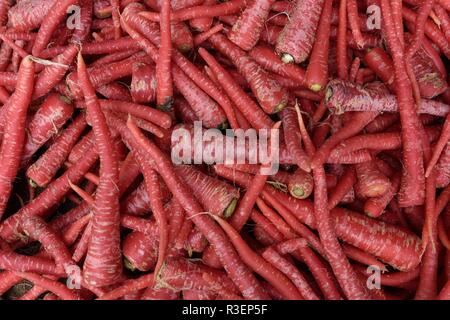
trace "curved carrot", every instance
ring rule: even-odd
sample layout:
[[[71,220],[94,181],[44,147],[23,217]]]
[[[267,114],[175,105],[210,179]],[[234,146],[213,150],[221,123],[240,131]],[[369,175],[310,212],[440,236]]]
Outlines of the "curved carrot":
[[[225,232],[243,260],[248,265],[256,272],[262,276],[277,289],[287,298],[297,300],[301,299],[300,293],[298,291],[289,279],[271,265],[269,264],[250,248],[233,227],[224,220],[216,216],[212,215],[214,219],[221,227]]]
[[[0,162],[3,164],[0,167],[0,218],[2,216],[6,207],[12,188],[12,184],[15,177],[20,166],[20,159],[25,141],[25,124],[28,108],[31,101],[31,97],[34,78],[34,64],[30,57],[26,57],[22,61],[18,77],[17,85],[14,93],[3,108],[7,108],[6,110],[5,119],[8,119],[5,126],[3,142],[0,151]]]
[[[111,142],[111,134],[107,125],[105,117],[101,110],[100,105],[95,95],[95,91],[89,79],[84,61],[80,52],[77,60],[78,68],[78,75],[81,89],[85,97],[89,120],[92,124],[95,138],[100,159],[100,182],[96,194],[93,218],[92,219],[92,233],[83,270],[83,277],[86,282],[95,287],[100,287],[116,283],[121,275],[122,268],[120,251],[119,212],[119,191],[117,186],[119,178],[117,158],[116,160]],[[104,238],[104,233],[108,233],[108,238]]]

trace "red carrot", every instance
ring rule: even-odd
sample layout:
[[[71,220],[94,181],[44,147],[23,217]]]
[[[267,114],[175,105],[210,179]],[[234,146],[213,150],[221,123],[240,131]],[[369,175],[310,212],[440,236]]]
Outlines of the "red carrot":
[[[301,144],[302,142],[300,131],[298,125],[295,109],[290,105],[281,111],[280,115],[282,120],[284,137],[289,153],[291,154],[299,168],[307,172],[310,172],[310,160],[303,149]]]
[[[86,126],[84,114],[80,114],[73,122],[70,126],[63,131],[44,154],[33,164],[27,169],[26,175],[32,182],[42,187],[48,184],[62,165],[66,158],[70,150]]]
[[[219,24],[216,25],[195,36],[194,41],[195,46],[198,46],[209,39],[211,36],[223,30],[223,25],[219,23]]]
[[[48,11],[40,26],[36,39],[34,43],[32,52],[33,56],[38,57],[45,48],[49,42],[53,33],[56,29],[63,18],[66,14],[67,8],[77,2],[76,0],[57,0],[55,4],[52,6],[52,10]]]
[[[314,45],[312,50],[309,63],[306,74],[306,84],[312,91],[316,92],[321,91],[328,81],[328,60],[330,40],[330,33],[332,9],[333,0],[325,0],[322,9],[322,11],[319,23],[315,37]]]
[[[336,53],[337,57],[337,63],[338,75],[340,79],[347,80],[348,78],[348,64],[347,41],[346,37],[347,35],[347,0],[341,0],[339,6],[339,17],[338,22],[339,20],[338,28]]]
[[[357,182],[355,185],[355,191],[361,196],[367,198],[378,197],[384,195],[389,189],[391,185],[390,181],[386,176],[379,171],[376,165],[372,160],[368,162],[363,162],[355,165],[355,169],[357,178]]]
[[[111,134],[107,125],[106,120],[102,112],[93,87],[89,79],[81,53],[78,54],[78,73],[81,89],[85,97],[86,104],[88,111],[88,117],[92,123],[98,151],[100,159],[100,182],[96,194],[94,210],[94,214],[92,220],[92,234],[89,243],[88,251],[83,270],[83,277],[86,282],[95,287],[100,287],[111,284],[116,283],[120,277],[122,268],[121,262],[119,234],[119,213],[118,190],[117,186],[118,182],[118,165],[112,148],[111,139]],[[108,234],[108,238],[102,237],[105,232]]]
[[[357,1],[355,0],[347,0],[347,10],[349,26],[350,26],[353,36],[354,37],[358,47],[362,48],[364,45],[364,39],[361,32],[359,24],[358,15],[358,10]]]
[[[303,199],[308,198],[311,194],[313,190],[313,180],[311,175],[300,169],[298,169],[289,177],[288,186],[288,190],[291,195],[296,198]]]
[[[41,105],[38,111],[35,113],[28,126],[28,132],[23,152],[22,159],[23,162],[27,162],[37,150],[59,130],[72,115],[73,109],[72,103],[66,97],[51,93]]]
[[[200,47],[199,53],[216,75],[224,90],[237,107],[254,128],[259,129],[265,128],[267,129],[273,127],[273,122],[259,107],[253,100],[249,98],[245,92],[240,88],[225,69],[204,49]]]
[[[132,271],[136,269],[143,271],[147,271],[151,270],[155,267],[157,260],[157,253],[155,249],[157,246],[156,242],[157,240],[157,234],[150,235],[135,231],[133,231],[125,237],[123,241],[122,248],[125,259],[125,266]],[[144,251],[144,254],[141,252]]]
[[[171,67],[171,52],[172,48],[170,24],[171,9],[170,0],[163,0],[160,14],[161,16],[160,27],[161,39],[158,60],[156,64],[156,77],[157,85],[156,89],[157,97],[157,103],[162,106],[171,105],[173,93],[171,73],[170,71]]]
[[[277,289],[288,299],[294,299],[296,300],[301,299],[301,295],[289,279],[271,265],[269,264],[250,248],[233,227],[224,220],[216,216],[212,216],[225,232],[230,239],[234,246],[245,263],[251,267],[252,269],[263,277]]]
[[[367,111],[394,112],[400,110],[399,105],[394,95],[388,93],[384,86],[376,83],[371,84],[364,87],[350,82],[345,82],[335,79],[328,83],[326,95],[326,105],[329,109],[338,114],[349,111]],[[449,106],[443,103],[433,100],[422,99],[417,112],[431,114],[438,116],[444,116],[450,111]],[[358,100],[358,103],[353,103],[354,100]]]
[[[25,124],[27,111],[31,100],[31,88],[33,87],[34,65],[32,59],[28,57],[23,59],[20,68],[18,78],[18,83],[14,92],[7,104],[6,109],[5,119],[8,119],[5,126],[3,142],[0,151],[0,157],[2,164],[0,171],[1,182],[0,189],[1,198],[0,205],[0,217],[4,213],[12,188],[12,183],[15,178],[20,165],[20,160],[23,147],[25,143]]]
[[[290,62],[300,63],[304,61],[308,58],[313,46],[315,35],[324,1],[320,0],[321,1],[296,1],[295,4],[290,13],[290,20],[278,37],[275,49],[282,57],[282,61],[286,63],[292,63]]]
[[[258,41],[265,22],[269,14],[271,5],[276,1],[274,0],[255,0],[249,4],[241,14],[238,20],[228,34],[228,37],[231,41],[242,49],[247,51],[253,48]]]
[[[266,113],[275,113],[280,111],[285,107],[288,102],[288,93],[281,85],[268,74],[250,57],[238,47],[231,42],[222,34],[215,34],[208,39],[214,48],[226,56],[235,64],[239,71],[246,79],[249,84],[253,93],[261,106]]]
[[[71,290],[65,285],[59,282],[44,277],[37,274],[26,272],[19,272],[16,274],[25,279],[32,282],[37,286],[42,287],[54,293],[62,299],[65,300],[79,300],[79,297]]]
[[[248,54],[265,69],[276,73],[282,76],[284,76],[296,81],[300,87],[301,86],[304,85],[305,79],[305,71],[300,67],[294,64],[286,64],[282,62],[272,49],[266,46],[262,45],[258,45],[252,49]]]

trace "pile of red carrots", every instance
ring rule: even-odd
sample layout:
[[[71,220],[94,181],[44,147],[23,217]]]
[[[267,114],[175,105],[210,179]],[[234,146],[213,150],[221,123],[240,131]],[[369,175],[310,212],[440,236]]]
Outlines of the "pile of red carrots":
[[[0,298],[24,300],[114,300],[222,300],[255,299],[298,300],[345,299],[416,300],[450,299],[450,86],[450,3],[446,0],[191,0],[0,0]],[[192,130],[195,121],[200,121],[205,129],[272,129],[280,131],[279,171],[269,176],[263,172],[273,163],[246,164],[214,163],[175,165],[170,152],[179,142],[171,139],[174,129]]]

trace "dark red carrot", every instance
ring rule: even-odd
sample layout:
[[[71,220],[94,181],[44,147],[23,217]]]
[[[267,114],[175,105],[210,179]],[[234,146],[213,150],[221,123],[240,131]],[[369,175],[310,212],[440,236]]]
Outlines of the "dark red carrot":
[[[96,88],[96,91],[103,96],[108,99],[120,100],[124,101],[128,101],[132,100],[131,96],[130,91],[128,88],[121,84],[117,82],[113,82]]]
[[[364,39],[361,32],[358,17],[358,10],[357,1],[355,0],[347,0],[347,12],[349,25],[358,47],[362,48],[364,45]]]
[[[247,51],[253,48],[259,40],[261,32],[264,26],[264,23],[269,14],[271,5],[276,1],[274,0],[255,0],[249,4],[241,14],[231,30],[228,34],[228,39],[242,49]]]
[[[448,141],[447,144],[443,151],[441,156],[437,164],[436,165],[437,177],[436,181],[437,187],[445,187],[450,184],[450,167],[449,162],[450,164],[450,144]]]
[[[147,271],[151,270],[155,267],[157,259],[157,253],[154,249],[156,246],[157,236],[156,234],[151,236],[137,231],[133,231],[133,232],[127,235],[123,241],[122,248],[124,257],[126,259],[124,263],[126,267],[132,271],[136,269],[142,271]],[[144,252],[144,254],[140,253]]]
[[[73,106],[70,100],[63,96],[56,94],[50,94],[45,100],[34,115],[27,128],[28,132],[23,152],[22,159],[23,162],[27,162],[38,149],[54,135],[58,134],[58,131],[72,115],[73,111]]]
[[[385,51],[381,48],[377,47],[370,50],[364,55],[364,62],[370,69],[374,71],[379,78],[393,91],[394,89],[393,85],[394,79],[394,70],[392,61]]]
[[[48,93],[63,77],[66,73],[70,65],[74,59],[78,49],[76,45],[69,45],[61,54],[55,57],[52,61],[55,64],[51,64],[45,67],[43,71],[41,71],[36,79],[33,94],[33,100],[41,97]]]
[[[54,261],[43,257],[37,256],[27,256],[18,254],[12,251],[6,250],[0,250],[0,264],[2,269],[11,271],[28,272],[36,272],[40,274],[58,275],[60,276],[64,275],[64,270],[59,267],[55,265]]]
[[[250,57],[241,49],[235,45],[222,34],[215,34],[208,39],[214,48],[223,54],[235,64],[239,71],[246,79],[250,86],[252,91],[262,108],[267,113],[275,113],[280,111],[288,104],[288,95],[287,90],[283,87],[264,70]]]
[[[30,57],[23,58],[18,76],[18,82],[14,93],[8,101],[7,106],[3,106],[6,110],[5,119],[7,119],[4,130],[3,141],[0,151],[0,160],[2,164],[0,171],[1,182],[0,187],[0,217],[4,213],[12,188],[12,184],[17,174],[20,164],[20,160],[26,137],[25,130],[25,124],[27,112],[31,99],[31,89],[33,86],[34,68],[34,64]]]
[[[141,276],[135,279],[130,279],[125,281],[121,285],[110,291],[102,295],[97,299],[101,300],[114,300],[133,292],[149,287],[153,287],[154,283],[154,273],[150,273]]]
[[[246,6],[247,2],[244,0],[234,0],[229,2],[206,6],[201,5],[189,7],[181,8],[179,10],[173,9],[175,10],[172,16],[173,20],[180,21],[195,19],[195,18],[214,17],[224,15],[228,15],[237,13]],[[159,21],[159,15],[155,15],[150,12],[143,12],[141,15],[146,18],[150,19],[152,21]]]
[[[149,64],[140,63],[134,65],[133,68],[132,78],[131,85],[131,89],[130,89],[133,102],[140,103],[147,103],[151,102],[155,99],[156,93],[156,84],[155,70],[153,66]]]
[[[355,185],[355,190],[357,194],[365,198],[370,198],[383,196],[389,189],[391,185],[390,180],[382,173],[378,169],[374,161],[370,161],[366,162],[363,162],[355,165],[355,169],[356,173],[357,181]]]
[[[81,53],[79,53],[77,62],[78,66],[78,74],[81,90],[83,91],[88,112],[88,118],[92,125],[100,160],[100,182],[96,192],[94,211],[92,222],[92,234],[89,243],[88,250],[83,270],[83,277],[86,282],[95,287],[100,287],[116,283],[119,279],[122,269],[120,249],[119,218],[119,191],[117,187],[119,177],[117,160],[114,153],[111,142],[111,134],[106,122],[105,117],[101,110],[100,104],[95,95],[95,90],[89,78]],[[109,234],[107,238],[103,236],[105,233]]]
[[[79,297],[71,290],[65,285],[55,280],[52,280],[34,273],[26,272],[18,272],[16,274],[25,279],[32,282],[36,285],[44,288],[54,293],[59,297],[64,300],[79,300]]]
[[[321,91],[325,86],[328,81],[328,60],[330,41],[330,33],[332,9],[333,0],[325,0],[323,4],[322,11],[315,37],[314,44],[311,54],[308,67],[306,73],[306,84],[312,91],[317,92]]]
[[[275,48],[277,53],[281,55],[283,62],[288,63],[294,62],[299,64],[308,58],[313,46],[317,26],[319,22],[321,10],[322,10],[324,1],[323,0],[315,1],[311,1],[296,1],[290,13],[290,19],[279,36]]]

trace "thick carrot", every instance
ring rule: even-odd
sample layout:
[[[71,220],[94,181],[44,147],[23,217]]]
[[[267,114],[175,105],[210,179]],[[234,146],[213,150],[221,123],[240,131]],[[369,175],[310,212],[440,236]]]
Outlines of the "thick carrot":
[[[131,98],[130,89],[129,89],[123,85],[118,82],[112,82],[96,88],[96,91],[103,96],[108,99],[113,99],[117,100],[128,101],[132,100]]]
[[[215,34],[208,39],[214,48],[223,54],[235,64],[239,71],[246,79],[249,84],[252,91],[261,106],[266,113],[275,113],[280,111],[288,104],[288,94],[285,88],[284,88],[264,70],[250,57],[241,49],[235,45],[222,34]]]
[[[295,198],[304,199],[308,198],[311,194],[313,190],[313,179],[311,175],[300,169],[297,169],[294,173],[289,176],[288,185],[287,185],[289,193]]]
[[[157,261],[157,252],[153,249],[158,246],[156,245],[157,238],[157,234],[150,236],[150,235],[135,231],[133,231],[124,238],[122,245],[123,254],[125,258],[125,266],[132,271],[136,269],[143,271],[148,271],[154,269]],[[146,252],[143,254],[139,253]]]
[[[296,164],[303,170],[307,172],[311,172],[310,165],[310,158],[306,154],[302,146],[302,141],[297,119],[296,112],[291,104],[281,111],[280,115],[282,120],[283,128],[283,132],[285,141],[288,151],[292,156],[295,160]]]
[[[148,103],[154,101],[156,94],[156,90],[157,82],[155,74],[155,68],[149,64],[140,63],[134,65],[133,68],[132,78],[131,85],[131,90],[130,88],[132,98],[134,103]]]
[[[232,186],[222,181],[216,179],[205,174],[191,166],[184,165],[175,167],[175,170],[178,175],[184,182],[194,193],[196,197],[205,210],[211,213],[228,218],[233,215],[236,207],[237,200],[239,197],[239,191]]]
[[[373,217],[378,217],[382,214],[389,203],[397,192],[400,186],[400,175],[396,174],[391,178],[391,183],[389,188],[385,194],[377,197],[371,198],[366,201],[364,205],[364,211],[368,216]]]
[[[283,62],[288,63],[294,62],[296,63],[300,63],[306,60],[309,56],[313,46],[316,29],[319,23],[320,15],[324,2],[323,0],[315,1],[296,1],[290,13],[290,19],[278,37],[275,48],[278,54],[280,54]]]
[[[70,100],[63,96],[56,94],[50,94],[45,100],[34,115],[29,124],[27,130],[28,132],[23,152],[22,159],[23,162],[28,162],[32,155],[54,135],[58,133],[57,131],[61,128],[72,115],[73,111],[73,106]]]
[[[242,49],[247,51],[253,48],[259,40],[261,32],[264,26],[264,23],[268,16],[270,11],[270,8],[275,1],[276,0],[255,0],[249,4],[241,14],[231,30],[228,34],[228,37],[231,41]]]
[[[358,10],[357,1],[355,0],[347,0],[347,9],[348,19],[349,25],[358,47],[362,48],[364,45],[364,39],[361,32],[359,23],[358,18]]]
[[[207,18],[203,18],[191,19],[189,22],[190,27],[199,32],[204,32],[211,28],[211,27],[213,23],[213,19],[209,17],[205,17]],[[206,5],[215,5],[217,1],[211,0],[206,0],[201,4]]]
[[[17,85],[14,93],[3,108],[7,108],[6,110],[5,119],[8,119],[5,125],[2,145],[0,151],[0,160],[2,164],[0,171],[1,182],[0,185],[0,217],[2,216],[6,208],[12,188],[12,184],[17,174],[20,164],[20,160],[26,137],[25,132],[25,124],[27,112],[31,99],[31,89],[33,86],[34,68],[34,64],[30,57],[22,59],[21,66],[19,72]]]
[[[311,54],[308,67],[306,73],[306,84],[312,91],[317,92],[322,90],[328,81],[328,64],[330,40],[330,33],[332,9],[333,0],[324,0],[320,20],[317,29],[313,48]]]
[[[391,185],[390,180],[379,170],[374,161],[369,161],[367,162],[363,162],[355,165],[355,169],[357,178],[357,181],[355,185],[355,190],[357,194],[365,198],[370,198],[383,196],[389,189]]]
[[[399,111],[399,105],[394,95],[388,93],[385,87],[379,84],[374,84],[363,87],[350,82],[344,82],[335,78],[328,83],[326,97],[326,105],[329,109],[338,114],[349,111],[368,111],[391,112]],[[422,99],[417,112],[430,114],[438,116],[445,116],[450,110],[448,105],[435,100]],[[358,100],[358,104],[353,102]]]
[[[83,270],[83,277],[86,282],[95,287],[100,287],[116,283],[120,278],[122,270],[120,246],[119,219],[119,191],[117,187],[119,178],[118,165],[111,142],[111,134],[106,122],[105,117],[101,110],[100,104],[95,95],[95,90],[89,78],[84,61],[79,52],[77,62],[78,66],[77,70],[81,89],[85,97],[89,120],[92,124],[95,138],[100,159],[100,182],[96,192],[94,211],[92,222],[92,234],[89,243],[88,250]],[[108,234],[107,239],[102,235]]]
[[[7,11],[8,15],[8,26],[13,28],[19,30],[25,31],[34,29],[40,26],[44,18],[51,9],[55,1],[47,1],[43,2],[38,0],[26,0],[18,2]]]

